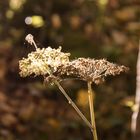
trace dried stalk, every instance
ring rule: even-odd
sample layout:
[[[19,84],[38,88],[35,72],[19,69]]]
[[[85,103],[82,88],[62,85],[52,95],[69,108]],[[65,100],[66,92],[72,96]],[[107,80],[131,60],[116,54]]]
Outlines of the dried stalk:
[[[134,135],[135,135],[135,134],[137,130],[137,122],[140,106],[140,40],[139,43],[139,49],[137,63],[137,70],[136,85],[136,92],[135,101],[134,110],[132,115],[131,130]]]
[[[91,124],[93,128],[93,132],[92,130],[94,140],[98,140],[96,127],[95,118],[94,107],[93,94],[91,84],[91,82],[88,82],[88,95],[89,99],[88,97],[89,101],[90,112],[91,120]]]

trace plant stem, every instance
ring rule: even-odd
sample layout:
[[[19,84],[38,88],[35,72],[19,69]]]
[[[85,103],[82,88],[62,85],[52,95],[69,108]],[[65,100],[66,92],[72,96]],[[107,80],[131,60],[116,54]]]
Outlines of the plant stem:
[[[93,129],[93,128],[91,124],[83,114],[79,109],[77,106],[68,95],[66,92],[57,80],[54,81],[54,82],[58,87],[63,94],[66,98],[67,99],[69,104],[72,105],[72,106],[76,111],[81,118],[92,131]]]
[[[38,48],[34,40],[32,42],[36,50],[38,49]]]
[[[98,140],[96,127],[95,118],[94,107],[93,98],[93,94],[91,84],[91,82],[88,82],[88,93],[89,101],[90,113],[91,119],[91,123],[93,130],[92,132],[94,140]]]

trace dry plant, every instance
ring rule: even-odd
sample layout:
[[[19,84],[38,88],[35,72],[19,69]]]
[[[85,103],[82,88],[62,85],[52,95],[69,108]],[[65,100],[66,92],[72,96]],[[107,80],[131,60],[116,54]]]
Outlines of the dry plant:
[[[138,118],[140,107],[140,40],[139,43],[139,48],[137,62],[137,66],[136,71],[137,69],[136,84],[136,90],[135,103],[133,107],[133,111],[131,125],[131,130],[134,135],[134,139],[136,139],[136,138],[138,134],[137,135],[138,131],[137,133],[138,129],[137,131],[138,123]]]
[[[116,64],[108,62],[107,60],[103,59],[98,60],[87,58],[80,58],[73,60],[69,60],[70,53],[65,53],[61,51],[61,46],[57,49],[52,49],[51,47],[43,48],[42,49],[38,48],[31,34],[28,34],[25,39],[27,42],[34,46],[36,50],[28,54],[28,57],[23,59],[19,61],[20,76],[23,77],[33,75],[37,76],[42,75],[44,78],[44,83],[53,83],[57,86],[68,101],[69,104],[74,108],[81,118],[85,123],[91,130],[92,131],[94,140],[98,140],[95,121],[94,104],[92,88],[92,83],[99,84],[103,82],[106,76],[111,75],[117,75],[128,70],[128,68],[124,66],[120,66]],[[88,120],[73,101],[68,95],[59,82],[64,80],[66,78],[74,78],[83,80],[87,82],[88,92],[91,121],[88,121]]]

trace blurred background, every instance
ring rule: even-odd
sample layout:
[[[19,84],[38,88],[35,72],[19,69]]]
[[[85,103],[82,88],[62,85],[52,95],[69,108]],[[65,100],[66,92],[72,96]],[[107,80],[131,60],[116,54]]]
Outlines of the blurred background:
[[[62,48],[62,51],[71,53],[71,60],[80,57],[89,57],[98,59],[103,58],[107,58],[107,60],[130,67],[130,71],[128,74],[124,74],[114,77],[110,77],[106,79],[106,82],[101,85],[92,85],[95,93],[95,109],[97,130],[99,139],[108,140],[130,140],[131,138],[130,128],[132,111],[134,103],[136,79],[136,65],[140,32],[140,0],[69,0],[71,1],[63,0],[0,0],[0,140],[91,140],[92,138],[90,130],[79,117],[75,111],[67,102],[58,89],[54,86],[43,86],[43,77],[34,77],[22,78],[19,76],[18,61],[24,57],[34,49],[25,42],[25,36],[29,33],[33,34],[37,43],[40,48],[50,46],[53,48],[58,48],[61,44]],[[88,104],[87,90],[87,86],[85,82],[68,80],[70,81],[61,82],[63,86],[85,115],[90,119]]]

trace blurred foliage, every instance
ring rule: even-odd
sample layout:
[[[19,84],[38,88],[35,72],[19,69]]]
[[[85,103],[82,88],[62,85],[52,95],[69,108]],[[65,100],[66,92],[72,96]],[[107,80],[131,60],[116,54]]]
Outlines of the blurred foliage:
[[[67,103],[56,88],[52,86],[45,87],[42,83],[42,79],[32,77],[23,79],[19,77],[18,70],[18,60],[33,49],[24,41],[24,37],[29,33],[33,34],[39,46],[51,46],[56,48],[60,45],[62,45],[64,51],[72,53],[71,58],[83,57],[100,58],[106,58],[110,61],[116,62],[130,67],[130,73],[112,78],[108,78],[106,82],[102,85],[98,86],[93,85],[96,94],[95,101],[95,106],[98,134],[100,139],[109,140],[127,140],[131,139],[130,132],[130,124],[135,91],[135,69],[138,47],[138,42],[140,34],[140,22],[139,18],[140,12],[140,0],[70,0],[72,1],[61,0],[0,0],[0,140],[14,140],[18,139],[23,140],[66,140],[90,140],[91,138],[90,131],[83,123],[76,113]],[[85,114],[89,119],[88,109],[86,85],[83,81],[65,81],[63,85],[65,89],[69,92],[71,97],[75,100]]]

